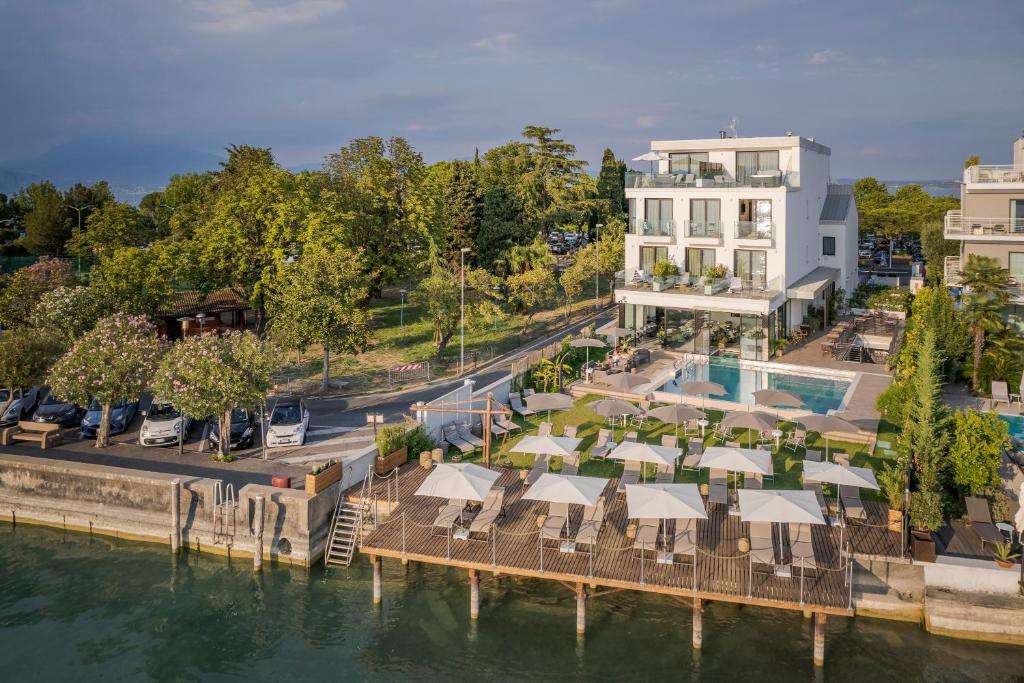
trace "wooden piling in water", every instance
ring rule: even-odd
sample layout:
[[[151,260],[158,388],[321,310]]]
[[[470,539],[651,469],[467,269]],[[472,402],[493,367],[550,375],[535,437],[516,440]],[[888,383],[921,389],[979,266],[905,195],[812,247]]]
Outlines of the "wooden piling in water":
[[[692,623],[692,645],[695,650],[699,650],[702,646],[702,600],[699,598],[693,598]]]
[[[171,516],[172,532],[170,537],[171,549],[174,553],[179,552],[181,543],[181,524],[180,501],[180,479],[174,479],[171,483]]]
[[[263,560],[263,540],[265,505],[265,497],[261,495],[255,497],[255,529],[254,570],[259,572],[262,568]]]
[[[819,612],[815,612],[813,657],[815,667],[821,667],[824,665],[825,645],[825,628],[826,614]]]
[[[381,560],[379,556],[371,556],[371,562],[373,569],[373,605],[380,605],[382,601]]]
[[[576,631],[579,636],[585,634],[586,620],[586,589],[583,583],[577,583],[576,588]]]
[[[477,620],[479,616],[479,572],[475,569],[469,569],[470,587],[470,616],[471,620]]]

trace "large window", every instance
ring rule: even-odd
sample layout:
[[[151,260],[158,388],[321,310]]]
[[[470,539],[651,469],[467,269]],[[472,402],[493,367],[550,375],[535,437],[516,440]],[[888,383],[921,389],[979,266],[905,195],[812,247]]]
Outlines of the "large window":
[[[759,285],[763,286],[766,282],[766,273],[767,251],[736,249],[734,253],[734,275],[746,282],[751,282],[754,286]]]
[[[736,153],[736,182],[740,185],[748,185],[752,183],[751,176],[770,173],[779,170],[779,150],[769,151],[749,151]]]
[[[686,152],[682,153],[669,153],[669,165],[670,173],[697,174],[701,173],[701,162],[708,162],[709,157],[707,152]]]
[[[636,218],[636,198],[627,198],[628,210],[628,214],[631,224]]]
[[[1008,264],[1010,276],[1018,282],[1024,282],[1024,252],[1010,252],[1008,255]]]
[[[654,265],[658,260],[668,260],[668,251],[667,247],[656,247],[644,246],[640,248],[640,269],[643,270],[645,275],[650,275]]]
[[[719,237],[721,233],[721,203],[719,199],[692,199],[690,206],[690,218],[688,236],[697,237]]]
[[[671,234],[672,220],[673,216],[672,203],[672,199],[645,199],[645,232],[656,234]]]
[[[1010,199],[1010,216],[1011,232],[1017,233],[1024,232],[1024,200],[1016,199]]]
[[[687,272],[693,277],[702,277],[707,269],[715,265],[715,249],[708,249],[690,248],[686,250]]]
[[[823,236],[822,241],[822,254],[825,256],[836,256],[836,238],[833,236]]]
[[[773,235],[772,212],[772,204],[770,199],[741,199],[739,203],[739,220],[736,234],[737,238],[758,239],[770,239]]]

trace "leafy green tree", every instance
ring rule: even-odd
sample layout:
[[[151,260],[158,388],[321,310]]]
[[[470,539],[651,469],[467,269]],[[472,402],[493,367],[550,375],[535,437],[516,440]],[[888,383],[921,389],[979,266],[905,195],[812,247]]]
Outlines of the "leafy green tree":
[[[513,195],[507,188],[499,186],[486,192],[482,199],[482,213],[480,226],[477,237],[477,260],[478,264],[493,271],[497,269],[498,262],[507,251],[518,245],[530,244],[536,234],[525,222]]]
[[[1024,370],[1024,339],[1016,330],[1006,326],[997,333],[987,335],[979,375],[980,386],[985,391],[990,391],[991,382],[995,380],[1005,380],[1008,384],[1009,392],[1019,393],[1020,385],[1020,379]]]
[[[142,247],[148,245],[153,239],[155,232],[153,224],[145,214],[129,204],[120,202],[109,202],[91,213],[88,219],[85,229],[79,232],[76,228],[67,244],[69,254],[83,258],[102,259],[110,256],[120,247]]]
[[[547,247],[547,242],[538,234],[531,243],[511,246],[499,259],[497,264],[499,272],[509,275],[519,274],[534,268],[544,268],[553,269],[556,264],[556,260]]]
[[[229,331],[222,335],[212,334],[188,337],[176,343],[163,358],[156,373],[154,384],[154,392],[167,400],[184,414],[201,417],[217,416],[220,435],[230,433],[231,411],[237,406],[253,411],[263,404],[266,394],[272,387],[271,373],[275,363],[276,354],[272,348],[250,332]],[[218,459],[230,460],[230,439],[221,438]]]
[[[19,327],[28,324],[31,312],[38,302],[49,291],[75,283],[71,262],[63,259],[42,257],[36,263],[3,277],[3,288],[0,292],[0,325],[7,329]]]
[[[576,252],[574,265],[579,267],[584,272],[589,273],[588,277],[594,277],[595,272],[607,282],[612,283],[616,272],[623,270],[625,254],[625,221],[620,216],[611,218],[608,223],[599,230],[599,238],[596,242],[592,242]],[[610,300],[614,297],[609,287]]]
[[[572,304],[582,295],[585,284],[593,278],[593,271],[589,271],[579,261],[575,261],[572,265],[562,271],[558,279],[559,285],[563,294],[563,307],[565,323],[569,322],[572,310]]]
[[[198,225],[202,222],[215,176],[213,173],[191,173],[172,176],[164,190],[148,194],[141,200],[139,209],[152,221],[157,237],[172,237],[176,239],[190,239],[194,234]]]
[[[558,285],[552,268],[540,266],[510,276],[505,280],[509,291],[508,298],[513,307],[524,315],[523,331],[526,332],[536,313],[557,301],[558,291]]]
[[[625,178],[626,166],[623,161],[616,159],[612,150],[605,148],[603,155],[601,167],[597,182],[597,197],[607,203],[606,217],[611,215],[623,213],[629,209],[625,195]]]
[[[60,340],[44,331],[28,328],[20,328],[0,335],[0,386],[9,387],[25,387],[43,384],[47,372],[64,350]]]
[[[970,156],[966,158],[963,165],[964,169],[969,168],[973,166],[980,165],[981,159],[979,155],[975,154]]]
[[[23,241],[25,247],[33,254],[59,256],[64,253],[64,246],[71,235],[72,225],[64,205],[63,196],[51,182],[32,183],[20,193],[17,200],[24,212],[23,225],[26,235]]]
[[[110,411],[113,404],[122,398],[135,399],[148,388],[159,363],[164,347],[151,323],[141,316],[112,315],[99,321],[95,327],[76,341],[69,351],[60,358],[50,371],[48,380],[52,393],[61,399],[86,406],[94,397],[102,406],[101,419],[97,434],[96,447],[109,446]]]
[[[102,309],[128,314],[152,317],[159,311],[168,309],[172,303],[179,269],[186,266],[175,258],[169,249],[162,247],[145,250],[135,247],[117,249],[112,256],[104,259],[94,266],[91,272],[91,286]]]
[[[861,232],[877,233],[881,231],[880,226],[885,211],[891,202],[892,198],[886,186],[873,177],[864,177],[854,183],[854,194],[859,216],[859,228]]]
[[[965,412],[955,414],[954,438],[949,455],[949,463],[954,483],[962,490],[971,495],[982,494],[1000,485],[1001,478],[999,472],[1003,450],[1009,441],[1008,425],[994,413],[982,413],[967,407]]]
[[[314,244],[308,245],[299,259],[285,268],[281,282],[268,302],[271,332],[286,348],[304,351],[311,345],[317,344],[322,347],[322,370],[321,391],[326,391],[329,383],[330,354],[332,350],[337,353],[359,353],[367,348],[370,336],[369,311],[361,306],[367,297],[367,289],[363,275],[365,269],[360,252],[341,247],[333,249]]]
[[[465,247],[475,249],[480,228],[482,206],[479,187],[473,165],[468,162],[456,161],[451,163],[451,171],[447,185],[444,189],[443,202],[446,209],[445,215],[447,230],[446,249],[450,263],[454,264],[458,259],[461,249]]]
[[[63,340],[68,346],[80,336],[94,328],[95,324],[104,314],[104,309],[100,300],[91,288],[82,286],[61,286],[43,294],[33,308],[30,317],[30,325],[56,339]]]
[[[1009,271],[1001,267],[995,259],[971,254],[961,274],[961,283],[965,290],[962,306],[962,310],[967,320],[973,337],[972,370],[972,387],[977,391],[981,388],[980,377],[981,363],[987,334],[998,333],[1005,327],[1002,317],[1002,311],[1009,301],[1009,291],[1011,283]]]
[[[593,191],[593,180],[583,172],[586,162],[575,158],[576,146],[555,136],[560,129],[529,125],[524,128],[522,135],[527,140],[526,170],[520,177],[520,196],[527,221],[546,235],[556,223],[580,217],[581,213],[586,214],[593,205],[584,202]]]
[[[99,181],[91,185],[76,183],[66,190],[63,195],[64,208],[74,229],[84,229],[90,216],[95,212],[114,202],[115,197],[107,181]]]
[[[944,239],[944,226],[942,222],[932,221],[924,225],[921,234],[921,249],[926,265],[927,274],[930,281],[937,282],[942,280],[944,273],[944,261],[947,256],[955,256],[959,254],[959,242]]]

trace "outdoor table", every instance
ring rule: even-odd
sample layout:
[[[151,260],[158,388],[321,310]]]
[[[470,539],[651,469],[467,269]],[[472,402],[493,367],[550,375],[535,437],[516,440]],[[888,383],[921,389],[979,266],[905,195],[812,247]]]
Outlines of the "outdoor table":
[[[709,421],[705,418],[701,418],[696,421],[701,430],[701,438],[703,439],[705,435],[705,428],[709,425]]]
[[[775,445],[777,449],[780,447],[780,439],[783,434],[783,431],[779,429],[773,429],[771,433],[775,441]]]

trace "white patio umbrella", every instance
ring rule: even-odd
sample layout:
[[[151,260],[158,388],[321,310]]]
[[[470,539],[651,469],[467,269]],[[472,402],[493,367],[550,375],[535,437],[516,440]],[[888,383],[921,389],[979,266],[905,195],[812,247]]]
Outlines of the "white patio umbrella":
[[[586,505],[596,505],[598,499],[606,487],[609,480],[603,478],[543,473],[522,497],[523,500],[534,500],[555,503]]]
[[[812,413],[795,418],[796,422],[803,425],[806,430],[817,432],[825,437],[826,441],[826,461],[829,456],[829,438],[827,434],[830,432],[841,432],[858,433],[859,429],[856,425],[842,418],[835,415],[826,415]]]
[[[702,409],[704,406],[704,400],[706,396],[713,395],[723,395],[727,394],[726,389],[720,384],[708,381],[689,381],[679,385],[681,394],[688,395],[698,395],[702,397]]]
[[[750,522],[826,524],[821,513],[814,492],[801,490],[757,490],[743,489],[738,492],[741,521]]]
[[[716,446],[705,449],[697,466],[712,469],[722,469],[734,473],[738,472],[768,475],[773,473],[772,463],[770,454],[760,450]],[[734,480],[737,489],[739,483]]]
[[[773,430],[777,421],[777,417],[762,411],[733,411],[728,414],[721,420],[721,429],[744,428],[760,432]],[[748,446],[752,446],[752,434],[748,432]]]
[[[633,415],[638,415],[643,412],[635,405],[619,399],[603,399],[590,404],[590,408],[598,415],[611,419]]]
[[[645,485],[626,485],[627,517],[632,518],[663,519],[682,519],[687,518],[708,519],[697,484],[645,484]]]
[[[567,456],[577,449],[581,439],[569,437],[539,436],[535,435],[525,437],[509,450],[512,452],[539,455]]]
[[[653,165],[655,161],[661,161],[661,156],[658,152],[650,151],[632,159],[632,161],[647,161],[651,162],[651,173],[653,176]]]
[[[619,372],[621,373],[610,374],[598,380],[599,383],[609,386],[618,391],[629,392],[634,388],[642,385],[649,384],[650,380],[638,375],[634,375],[626,372]]]
[[[536,393],[526,398],[526,406],[533,411],[548,411],[548,420],[550,423],[550,414],[552,410],[563,410],[572,408],[574,405],[573,399],[568,395],[556,392],[549,392],[545,393]]]
[[[424,480],[414,495],[439,497],[443,498],[482,501],[496,480],[500,477],[500,473],[472,463],[439,463]]]
[[[661,465],[674,465],[682,454],[682,449],[638,442],[624,441],[611,450],[607,457],[627,461],[650,463]]]
[[[571,341],[570,346],[574,348],[586,348],[586,362],[589,366],[589,348],[606,348],[608,345],[604,342],[592,337],[582,337]]]
[[[676,425],[675,434],[678,441],[678,426],[690,420],[705,418],[705,413],[691,406],[683,404],[670,404],[648,411],[647,416],[663,422]]]
[[[824,462],[804,461],[803,481],[807,481],[836,484],[836,509],[839,510],[840,501],[839,486],[849,486],[876,490],[880,489],[873,471],[867,468],[855,467],[846,467],[834,462]],[[843,527],[840,527],[840,548],[842,547],[843,535]]]

